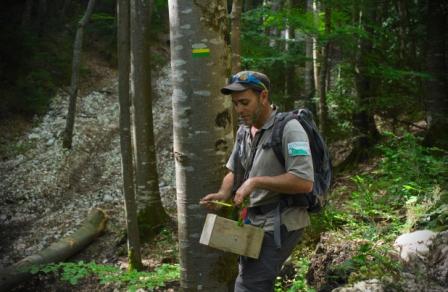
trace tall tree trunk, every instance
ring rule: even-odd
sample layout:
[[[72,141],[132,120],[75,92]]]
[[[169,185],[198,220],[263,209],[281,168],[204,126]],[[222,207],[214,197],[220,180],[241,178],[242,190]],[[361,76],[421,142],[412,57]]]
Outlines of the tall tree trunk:
[[[31,18],[31,14],[33,5],[33,0],[26,0],[25,5],[22,16],[22,20],[21,23],[22,29],[27,29],[29,26]]]
[[[448,120],[447,116],[448,110],[448,92],[447,63],[447,34],[445,28],[447,27],[448,9],[447,4],[442,1],[431,1],[427,0],[427,6],[428,12],[427,21],[427,71],[431,74],[431,78],[427,80],[425,85],[427,109],[427,119],[429,127],[428,131],[425,137],[425,144],[436,146],[447,149],[448,145]]]
[[[329,60],[330,40],[326,39],[324,46],[322,47],[320,77],[318,92],[319,101],[318,114],[319,126],[321,133],[327,134],[328,130],[328,119],[327,92],[327,78],[329,71]],[[329,6],[329,2],[325,7],[325,35],[329,37],[331,30],[331,9]]]
[[[314,25],[315,30],[315,34],[312,39],[312,52],[313,60],[314,86],[315,90],[319,90],[320,86],[320,78],[319,80],[320,72],[320,64],[319,59],[320,57],[318,41],[318,37],[319,15],[319,11],[318,4],[317,0],[312,0],[312,6]]]
[[[121,157],[123,185],[124,200],[126,216],[129,271],[135,269],[140,270],[142,266],[140,247],[140,242],[137,217],[137,208],[135,200],[134,173],[131,139],[131,129],[130,102],[129,85],[130,63],[130,6],[128,0],[119,0],[117,3],[118,27],[117,37],[118,67],[118,88],[120,115],[120,135]]]
[[[354,126],[358,133],[356,133],[359,138],[354,152],[357,153],[357,158],[353,161],[358,161],[363,160],[368,157],[369,149],[375,144],[379,137],[379,133],[376,127],[373,110],[373,97],[375,94],[376,89],[372,78],[368,73],[368,60],[373,48],[372,42],[371,40],[374,36],[375,11],[375,7],[371,1],[366,1],[364,4],[360,13],[360,24],[366,32],[367,36],[361,38],[359,45],[359,54],[355,66],[355,82],[358,98],[358,103],[357,110],[354,115]]]
[[[233,280],[234,276],[229,272],[231,267],[228,255],[199,244],[199,237],[201,233],[206,211],[199,206],[199,201],[205,194],[213,192],[220,186],[220,181],[225,173],[225,162],[232,148],[231,104],[229,98],[220,94],[220,89],[225,83],[229,70],[227,66],[229,58],[229,50],[225,41],[227,17],[226,1],[222,0],[213,1],[197,0],[193,2],[185,0],[169,0],[169,5],[171,36],[171,61],[174,91],[173,92],[173,125],[178,217],[180,262],[181,266],[181,290],[186,291],[227,291],[227,283]]]
[[[43,34],[46,21],[47,17],[47,0],[39,0],[38,7],[38,11],[36,21],[36,26],[38,30],[38,35],[40,36]]]
[[[142,0],[131,0],[131,72],[132,76],[131,81],[131,87],[134,111],[134,133],[136,165],[136,195],[139,211],[139,222],[141,238],[152,238],[161,227],[168,217],[164,210],[161,202],[158,179],[155,145],[154,141],[152,108],[150,50],[150,36],[149,34],[151,5],[152,1]]]
[[[69,95],[69,105],[68,109],[66,125],[63,137],[63,147],[69,150],[72,146],[73,131],[74,127],[76,110],[76,103],[78,91],[79,67],[80,67],[84,28],[90,18],[93,11],[96,0],[89,0],[87,8],[83,17],[78,23],[78,27],[75,38],[73,52],[72,71],[70,88]]]
[[[308,34],[305,38],[305,53],[306,57],[305,66],[304,87],[304,91],[305,103],[311,105],[311,101],[314,96],[315,89],[314,82],[314,78],[313,45],[313,38]],[[306,9],[308,13],[313,13],[313,0],[306,0]]]
[[[66,15],[67,8],[69,7],[71,0],[64,0],[63,4],[60,11],[59,15],[61,23],[63,23],[64,20]]]
[[[232,69],[231,67],[232,74],[234,74],[241,71],[241,59],[240,36],[240,28],[242,8],[242,0],[233,0],[231,16],[230,15],[232,28],[231,29],[231,40],[232,62]]]
[[[231,70],[232,74],[235,74],[241,71],[241,51],[240,40],[241,36],[240,32],[240,28],[242,9],[242,0],[233,0],[232,7],[232,11],[230,16],[231,20],[231,52],[232,56],[231,61],[232,59]],[[232,116],[233,132],[234,137],[236,137],[236,133],[238,128],[238,116],[235,110],[233,108],[232,112]]]

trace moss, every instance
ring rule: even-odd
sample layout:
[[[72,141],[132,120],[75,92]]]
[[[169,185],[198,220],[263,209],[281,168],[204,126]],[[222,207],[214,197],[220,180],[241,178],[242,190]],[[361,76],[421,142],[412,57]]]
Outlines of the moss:
[[[142,270],[143,266],[142,267],[141,259],[136,259],[135,256],[133,249],[129,249],[128,252],[128,264],[129,262],[128,270],[131,271],[135,270],[139,271]]]
[[[164,210],[161,204],[152,205],[145,208],[138,213],[138,224],[141,242],[147,242],[154,238],[158,234],[162,228],[168,221],[169,217]]]
[[[227,284],[232,285],[238,273],[238,267],[237,262],[238,256],[234,254],[228,253],[223,253],[217,260],[211,273],[211,277],[220,282],[229,283]]]

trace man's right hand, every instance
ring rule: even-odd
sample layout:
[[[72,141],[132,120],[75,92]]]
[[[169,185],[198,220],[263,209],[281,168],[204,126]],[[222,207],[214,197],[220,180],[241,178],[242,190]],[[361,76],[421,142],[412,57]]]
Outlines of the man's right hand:
[[[218,204],[213,203],[213,201],[224,201],[228,199],[228,196],[224,195],[226,194],[217,193],[211,193],[213,194],[209,194],[202,198],[199,203],[209,209],[214,210],[218,210],[222,207]]]

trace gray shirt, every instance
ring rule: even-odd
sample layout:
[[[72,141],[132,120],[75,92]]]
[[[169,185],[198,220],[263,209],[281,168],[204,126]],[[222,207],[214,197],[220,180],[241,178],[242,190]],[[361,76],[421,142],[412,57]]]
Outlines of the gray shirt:
[[[245,132],[239,153],[237,153],[237,143],[235,143],[234,148],[226,166],[231,171],[235,170],[234,161],[234,155],[239,155],[243,166],[246,168],[250,162],[250,150],[253,142],[257,139],[257,135],[262,135],[258,145],[249,177],[262,176],[275,176],[283,174],[287,172],[309,181],[314,181],[312,158],[307,135],[300,123],[296,120],[289,121],[285,126],[282,139],[283,155],[285,158],[285,165],[281,164],[276,157],[274,152],[271,147],[263,147],[263,145],[271,141],[272,132],[276,111],[273,112],[269,119],[252,139],[250,132],[250,127],[245,127]],[[310,224],[307,208],[291,207],[283,210],[281,218],[282,223],[286,226],[289,231],[304,228]],[[256,189],[250,195],[250,207],[258,206],[278,202],[281,195],[278,193],[263,189]],[[265,214],[257,215],[249,212],[249,219],[252,225],[263,226],[264,230],[269,231],[273,231],[274,214],[274,210]]]

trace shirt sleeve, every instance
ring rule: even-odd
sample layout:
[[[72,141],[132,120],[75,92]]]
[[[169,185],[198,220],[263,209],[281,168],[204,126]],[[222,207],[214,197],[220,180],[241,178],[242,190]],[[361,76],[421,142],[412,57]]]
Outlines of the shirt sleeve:
[[[285,159],[285,167],[286,171],[308,181],[314,181],[314,174],[312,156],[308,138],[306,133],[299,121],[295,120],[290,120],[285,126],[282,139],[283,151]]]
[[[227,169],[228,169],[233,172],[235,172],[235,155],[238,155],[237,150],[238,146],[237,148],[238,143],[236,142],[235,141],[232,152],[226,164]]]

